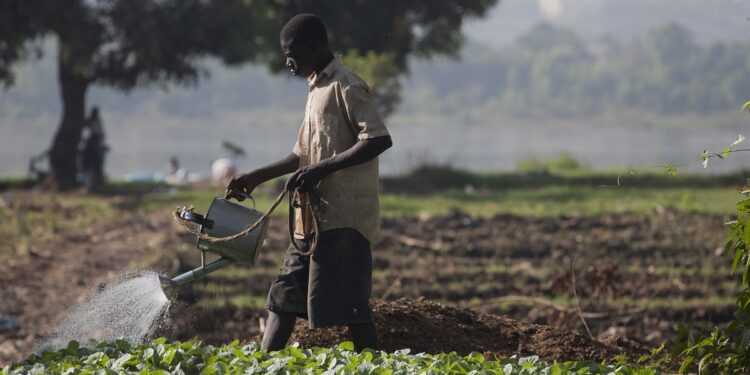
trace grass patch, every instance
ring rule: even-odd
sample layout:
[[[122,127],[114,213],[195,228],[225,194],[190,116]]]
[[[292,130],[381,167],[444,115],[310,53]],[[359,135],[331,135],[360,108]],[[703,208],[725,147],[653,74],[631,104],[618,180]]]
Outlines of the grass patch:
[[[381,194],[381,214],[386,217],[416,216],[421,214],[444,215],[456,209],[478,216],[490,216],[500,213],[508,213],[525,216],[593,215],[628,212],[649,213],[656,209],[665,208],[725,215],[733,214],[740,197],[734,188],[745,180],[737,174],[714,177],[643,175],[630,182],[622,181],[622,187],[616,188],[601,186],[616,183],[618,175],[584,172],[563,176],[527,176],[506,174],[488,175],[472,174],[459,171],[450,171],[439,186],[428,190],[407,188],[388,178],[383,180],[384,188]],[[222,193],[222,188],[214,186],[162,189],[143,195],[133,208],[149,210],[172,208],[183,205],[194,205],[197,212],[205,212],[214,198]],[[265,191],[255,193],[256,208],[263,211],[269,208],[276,194]],[[273,215],[279,217],[287,217],[287,202],[282,202]],[[411,184],[424,177],[420,171],[413,179],[404,180]]]
[[[33,185],[33,182],[23,177],[4,177],[0,179],[0,192],[10,189],[15,189],[29,187]]]
[[[509,213],[526,216],[593,215],[628,212],[649,213],[656,209],[668,207],[684,211],[693,211],[726,215],[732,214],[740,197],[734,189],[718,187],[686,188],[674,188],[626,187],[615,189],[602,188],[590,186],[551,185],[534,189],[520,188],[513,188],[467,192],[466,190],[453,189],[434,192],[428,195],[402,193],[381,195],[381,211],[384,216],[409,216],[423,214],[443,215],[454,209],[480,216],[489,216],[499,213]]]
[[[721,175],[683,174],[671,176],[662,169],[652,169],[631,174],[628,169],[612,170],[599,170],[579,169],[557,170],[552,173],[546,171],[526,173],[522,172],[500,173],[476,173],[455,169],[449,166],[435,166],[429,165],[420,167],[407,175],[383,178],[384,187],[388,191],[406,192],[429,194],[440,190],[472,188],[486,190],[515,189],[535,189],[555,186],[586,187],[590,188],[619,186],[634,188],[699,188],[718,187],[735,188],[745,183],[745,178],[750,175],[750,171],[743,171]]]
[[[0,206],[0,219],[4,223],[0,228],[0,237],[4,239],[0,247],[0,254],[17,254],[21,255],[33,250],[59,235],[74,236],[87,236],[93,234],[95,226],[117,217],[117,209],[107,201],[94,196],[70,194],[47,194],[30,191],[13,191],[4,194]]]
[[[381,196],[381,212],[384,217],[418,216],[423,214],[443,215],[457,209],[470,214],[485,217],[501,213],[507,213],[525,216],[558,216],[595,215],[627,212],[650,213],[657,209],[664,208],[731,216],[740,197],[734,187],[744,182],[744,172],[720,176],[702,176],[690,175],[674,177],[662,174],[640,174],[623,176],[620,188],[606,188],[601,186],[616,183],[618,174],[608,172],[579,170],[553,175],[497,174],[479,174],[438,167],[423,167],[407,177],[384,178]],[[25,252],[57,234],[74,235],[85,235],[91,228],[115,217],[120,209],[139,211],[170,210],[181,205],[194,205],[197,212],[205,213],[213,199],[223,193],[224,185],[205,185],[194,187],[172,187],[156,184],[141,184],[119,183],[115,181],[108,184],[103,195],[59,194],[12,188],[2,193],[0,204],[0,217],[4,224],[0,229],[0,235],[6,240],[0,247],[0,253]],[[264,184],[255,195],[257,209],[264,211],[268,209],[276,195],[271,188],[279,183]],[[114,194],[129,197],[127,205],[115,204],[109,197]],[[287,217],[287,205],[284,201],[273,214],[277,217]],[[21,184],[21,179],[0,181],[7,185]]]

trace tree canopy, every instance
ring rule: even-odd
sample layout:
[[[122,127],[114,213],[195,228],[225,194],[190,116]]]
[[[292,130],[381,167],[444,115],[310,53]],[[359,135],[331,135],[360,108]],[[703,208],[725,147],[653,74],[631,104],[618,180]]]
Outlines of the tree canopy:
[[[516,39],[515,43],[497,52],[479,51],[473,46],[465,51],[460,75],[451,74],[456,67],[449,63],[422,64],[412,80],[431,86],[429,92],[446,93],[424,100],[445,113],[460,113],[466,107],[488,111],[487,116],[505,115],[571,117],[589,116],[615,111],[633,111],[665,115],[695,114],[708,115],[724,111],[734,111],[750,93],[750,42],[717,42],[702,44],[695,42],[691,31],[677,23],[668,23],[655,28],[642,37],[625,43],[608,37],[588,43],[569,29],[549,24],[538,25]],[[439,81],[424,77],[442,77]]]

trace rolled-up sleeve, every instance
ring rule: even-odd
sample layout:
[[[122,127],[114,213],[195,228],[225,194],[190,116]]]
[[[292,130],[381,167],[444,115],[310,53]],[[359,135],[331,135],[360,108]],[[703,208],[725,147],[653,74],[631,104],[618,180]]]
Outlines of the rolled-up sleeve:
[[[357,139],[361,140],[390,135],[382,119],[377,110],[374,102],[367,86],[360,83],[356,83],[344,87],[342,91],[343,97],[348,119],[357,132]]]

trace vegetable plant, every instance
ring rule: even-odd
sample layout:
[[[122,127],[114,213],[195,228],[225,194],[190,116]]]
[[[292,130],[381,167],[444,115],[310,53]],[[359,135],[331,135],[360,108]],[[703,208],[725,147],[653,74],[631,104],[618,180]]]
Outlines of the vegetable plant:
[[[23,361],[0,370],[1,375],[21,374],[241,374],[467,374],[644,374],[655,374],[656,370],[648,368],[634,368],[619,364],[602,364],[588,361],[547,363],[534,356],[521,358],[487,359],[480,352],[462,356],[455,353],[441,354],[410,354],[408,349],[387,353],[380,351],[355,352],[352,342],[345,342],[331,349],[320,348],[303,349],[293,345],[277,352],[262,351],[257,343],[242,345],[237,341],[219,346],[206,345],[198,341],[167,342],[163,337],[141,345],[132,345],[125,341],[103,342],[82,345],[72,340],[66,348],[31,355]]]

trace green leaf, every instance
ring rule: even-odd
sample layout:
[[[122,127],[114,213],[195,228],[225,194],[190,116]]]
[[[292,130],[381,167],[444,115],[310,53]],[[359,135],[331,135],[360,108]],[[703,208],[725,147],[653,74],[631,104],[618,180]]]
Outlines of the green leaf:
[[[667,165],[665,168],[667,173],[673,176],[676,176],[678,172],[678,170],[675,166]]]
[[[685,373],[689,370],[693,363],[695,359],[695,357],[691,355],[687,356],[686,356],[679,370],[680,373]]]
[[[337,346],[337,349],[342,350],[354,351],[354,344],[350,341],[346,341],[341,343]]]
[[[173,348],[166,350],[165,354],[160,362],[160,366],[168,367],[171,366],[174,359],[177,353],[177,350]]]
[[[70,340],[67,346],[68,351],[74,352],[78,350],[80,346],[79,342],[75,340]]]
[[[744,104],[741,108],[740,112],[750,112],[750,101],[748,101],[744,103]]]
[[[133,356],[130,353],[126,353],[113,362],[112,367],[114,369],[122,369],[123,365],[129,361]]]
[[[735,256],[734,254],[733,262],[730,269],[730,270],[733,275],[735,271],[736,272],[737,267],[739,264],[741,260],[744,253],[741,248],[737,248],[735,251]]]
[[[149,347],[142,352],[142,356],[141,358],[147,363],[153,363],[153,357],[155,353],[154,349]]]
[[[701,359],[698,366],[698,374],[702,373],[705,367],[710,361],[713,357],[715,353],[709,353],[704,356]]]
[[[732,143],[723,151],[722,155],[725,159],[729,154],[729,153],[733,151],[736,145],[737,145],[745,140],[745,137],[741,135],[738,135],[737,139]]]

